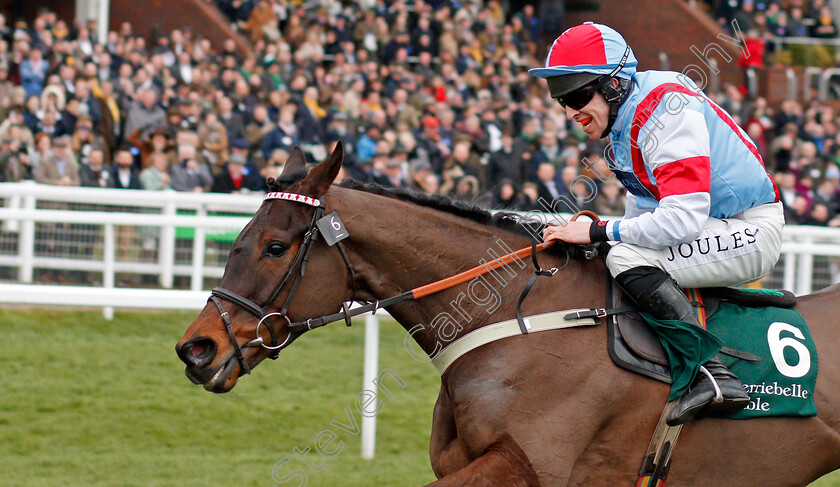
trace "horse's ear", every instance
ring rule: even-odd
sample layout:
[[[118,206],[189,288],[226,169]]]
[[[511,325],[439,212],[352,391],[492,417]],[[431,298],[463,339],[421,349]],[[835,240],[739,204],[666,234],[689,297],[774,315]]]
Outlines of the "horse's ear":
[[[281,176],[285,176],[296,170],[305,168],[305,157],[303,151],[296,145],[293,150],[292,153],[287,160],[282,171]]]
[[[338,141],[335,148],[328,158],[313,168],[301,183],[305,193],[319,197],[325,194],[336,177],[342,165],[344,156],[343,145],[341,141]]]

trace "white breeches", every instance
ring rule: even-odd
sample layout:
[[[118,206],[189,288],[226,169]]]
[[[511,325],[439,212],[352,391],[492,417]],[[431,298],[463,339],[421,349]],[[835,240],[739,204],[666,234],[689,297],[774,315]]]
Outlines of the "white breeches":
[[[771,203],[752,208],[729,219],[709,219],[699,237],[694,241],[660,249],[653,249],[626,243],[618,243],[612,247],[606,259],[611,274],[615,276],[629,269],[641,266],[655,266],[667,272],[684,288],[740,285],[756,280],[770,273],[777,262],[780,255],[784,219],[782,203]]]

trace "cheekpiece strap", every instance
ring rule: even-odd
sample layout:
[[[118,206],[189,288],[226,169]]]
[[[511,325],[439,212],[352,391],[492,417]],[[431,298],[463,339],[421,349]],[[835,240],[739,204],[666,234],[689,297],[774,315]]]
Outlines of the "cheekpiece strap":
[[[315,207],[320,207],[321,203],[319,199],[304,195],[294,193],[280,192],[270,192],[264,195],[264,200],[279,199],[303,203]]]

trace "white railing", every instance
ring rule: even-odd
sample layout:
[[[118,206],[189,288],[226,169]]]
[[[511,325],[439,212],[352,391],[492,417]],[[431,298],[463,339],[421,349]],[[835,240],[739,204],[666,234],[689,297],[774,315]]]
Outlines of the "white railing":
[[[101,285],[84,287],[85,299],[95,299],[94,306],[124,306],[115,291],[115,273],[151,274],[159,277],[161,292],[173,287],[173,276],[186,276],[189,280],[189,289],[199,294],[205,289],[205,278],[220,278],[224,269],[224,255],[220,262],[206,263],[208,234],[241,231],[261,202],[261,194],[241,195],[183,193],[171,191],[161,192],[49,186],[27,183],[0,183],[0,199],[5,203],[0,209],[0,220],[4,231],[0,233],[0,267],[17,268],[17,283],[32,284],[35,268],[102,273]],[[840,257],[840,229],[804,226],[786,226],[784,233],[782,252],[784,257],[775,274],[781,278],[778,284],[799,294],[806,294],[814,290],[814,257]],[[62,224],[95,226],[99,228],[96,258],[75,258],[71,255],[53,256],[36,253],[36,224]],[[156,228],[156,260],[151,262],[118,259],[116,229],[124,226]],[[42,203],[72,203],[117,207],[122,211],[71,211],[64,209],[40,209]],[[191,229],[190,249],[180,249],[192,255],[188,261],[175,262],[176,228]],[[20,284],[2,284],[7,293],[0,293],[0,302],[13,302],[9,288]],[[185,308],[202,307],[202,300],[184,301]],[[207,216],[211,212],[235,213],[242,216]],[[3,239],[16,241],[6,250],[2,244]],[[157,211],[153,214],[131,212],[141,209]],[[192,210],[194,215],[177,214],[182,210]],[[33,286],[27,286],[28,292],[37,295]],[[823,277],[821,285],[830,284]]]
[[[819,45],[828,46],[840,46],[840,38],[828,38],[806,37],[783,37],[773,36],[768,39],[769,43],[773,44],[775,49],[785,45],[811,45],[815,46]]]
[[[0,196],[5,202],[5,207],[0,209],[0,221],[4,222],[4,230],[17,236],[18,252],[14,255],[0,251],[0,265],[17,267],[18,281],[30,284],[33,280],[33,268],[103,272],[104,287],[114,287],[105,283],[113,278],[113,272],[157,274],[162,288],[172,288],[174,275],[191,276],[191,290],[201,290],[204,277],[221,277],[223,266],[205,266],[204,255],[207,233],[216,230],[240,231],[261,202],[261,195],[236,195],[146,191],[49,186],[27,183],[0,183]],[[84,224],[101,226],[104,233],[102,260],[35,256],[36,223]],[[158,258],[157,262],[116,261],[114,226],[150,227],[158,228],[157,249]],[[178,227],[194,229],[192,254],[194,259],[191,265],[175,265],[175,249],[176,231]],[[71,203],[122,208],[121,212],[99,211],[75,211],[39,209],[38,204],[45,202],[56,204]],[[243,214],[240,218],[206,216],[215,211]],[[181,210],[193,211],[195,215],[178,215]],[[155,213],[135,213],[141,209]]]
[[[784,228],[782,250],[783,261],[780,265],[783,269],[783,288],[792,290],[798,295],[808,294],[814,291],[814,283],[815,257],[829,257],[837,259],[840,255],[840,228],[789,225]],[[836,283],[837,279],[832,275],[828,284]]]

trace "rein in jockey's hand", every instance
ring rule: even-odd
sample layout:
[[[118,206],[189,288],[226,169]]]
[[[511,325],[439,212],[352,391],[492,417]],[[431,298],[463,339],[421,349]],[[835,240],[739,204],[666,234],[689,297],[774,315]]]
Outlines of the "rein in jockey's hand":
[[[574,244],[586,244],[591,243],[590,234],[590,229],[591,223],[587,222],[569,221],[564,224],[553,226],[547,226],[543,232],[543,238],[546,243],[553,240],[558,240]]]

